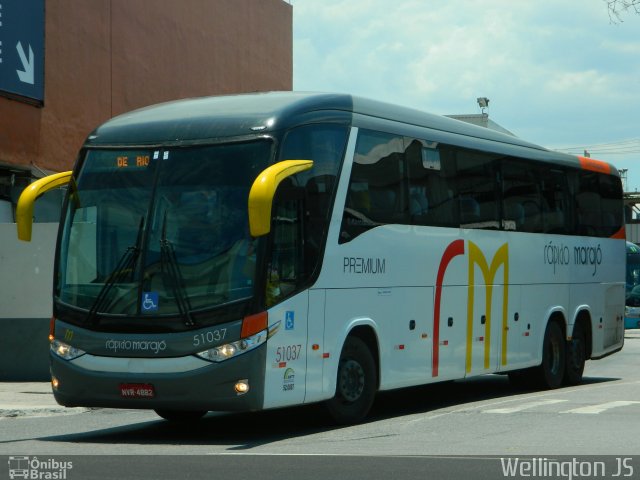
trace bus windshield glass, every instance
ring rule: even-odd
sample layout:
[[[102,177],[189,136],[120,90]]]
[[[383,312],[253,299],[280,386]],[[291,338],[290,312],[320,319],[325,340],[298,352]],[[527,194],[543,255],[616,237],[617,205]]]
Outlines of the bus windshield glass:
[[[63,303],[89,311],[89,318],[100,313],[130,316],[159,315],[180,315],[187,318],[193,312],[252,297],[255,280],[255,249],[248,228],[247,199],[252,182],[269,163],[273,149],[270,140],[199,147],[156,150],[89,150],[76,174],[76,182],[70,194],[63,230],[55,295]]]

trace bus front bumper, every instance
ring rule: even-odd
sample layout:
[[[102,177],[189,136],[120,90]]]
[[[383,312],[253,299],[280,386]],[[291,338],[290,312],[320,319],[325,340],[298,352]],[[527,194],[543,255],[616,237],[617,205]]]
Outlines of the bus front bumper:
[[[211,363],[192,356],[166,359],[144,358],[97,357],[87,354],[70,361],[64,360],[51,352],[51,371],[54,397],[59,404],[68,407],[96,407],[138,409],[198,410],[207,411],[251,411],[262,409],[264,394],[264,379],[266,348],[262,346],[250,352],[219,363]],[[245,381],[249,386],[247,393],[238,393],[236,386],[240,381]]]

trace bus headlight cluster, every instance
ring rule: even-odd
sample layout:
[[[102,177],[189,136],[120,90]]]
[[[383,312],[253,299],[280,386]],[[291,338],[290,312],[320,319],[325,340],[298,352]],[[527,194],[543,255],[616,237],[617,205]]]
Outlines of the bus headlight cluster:
[[[200,352],[196,353],[196,355],[204,359],[215,362],[220,362],[238,356],[254,349],[266,341],[267,337],[267,330],[264,330],[252,336],[234,342],[222,345]]]
[[[66,360],[72,360],[80,356],[85,354],[86,352],[82,350],[67,344],[57,339],[55,339],[51,342],[50,347],[51,351],[60,357]]]

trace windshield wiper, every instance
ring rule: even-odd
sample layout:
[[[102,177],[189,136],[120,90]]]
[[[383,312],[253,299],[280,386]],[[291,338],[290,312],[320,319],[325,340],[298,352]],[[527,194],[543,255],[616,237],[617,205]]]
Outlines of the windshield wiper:
[[[167,209],[164,213],[160,244],[161,258],[160,257],[161,267],[161,271],[164,271],[165,264],[167,267],[167,271],[176,303],[180,314],[183,317],[185,325],[190,326],[196,325],[191,314],[191,307],[184,283],[184,279],[181,273],[174,249],[172,244],[166,237]]]
[[[108,276],[98,295],[90,308],[87,319],[88,322],[98,323],[97,313],[105,306],[109,294],[114,285],[121,282],[129,273],[133,276],[135,270],[135,266],[141,250],[140,245],[142,236],[144,221],[144,216],[142,216],[139,225],[135,244],[128,247],[127,248],[114,269]]]

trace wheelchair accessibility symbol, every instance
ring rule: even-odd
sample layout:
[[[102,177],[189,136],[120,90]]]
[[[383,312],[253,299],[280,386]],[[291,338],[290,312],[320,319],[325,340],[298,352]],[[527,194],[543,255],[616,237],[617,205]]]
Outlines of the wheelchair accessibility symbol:
[[[142,298],[141,305],[142,312],[156,312],[158,309],[159,300],[159,296],[157,292],[143,292]]]
[[[293,330],[295,327],[294,312],[292,311],[286,311],[285,314],[285,330]]]

